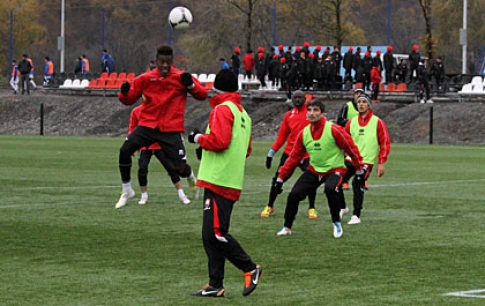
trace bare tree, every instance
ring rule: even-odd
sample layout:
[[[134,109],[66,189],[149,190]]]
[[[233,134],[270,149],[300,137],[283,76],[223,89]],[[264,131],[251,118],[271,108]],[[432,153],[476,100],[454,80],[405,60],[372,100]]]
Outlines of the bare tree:
[[[423,16],[425,21],[425,31],[426,33],[424,38],[425,46],[426,53],[428,58],[432,61],[433,57],[434,49],[435,45],[433,35],[432,36],[431,21],[431,9],[433,0],[418,0],[423,12]]]
[[[244,14],[246,15],[246,27],[245,31],[246,35],[246,49],[249,50],[251,49],[251,46],[253,27],[252,28],[253,19],[254,8],[255,4],[260,0],[245,0],[247,7],[243,7],[240,3],[242,1],[232,0],[228,0],[228,4],[229,3],[235,7]]]

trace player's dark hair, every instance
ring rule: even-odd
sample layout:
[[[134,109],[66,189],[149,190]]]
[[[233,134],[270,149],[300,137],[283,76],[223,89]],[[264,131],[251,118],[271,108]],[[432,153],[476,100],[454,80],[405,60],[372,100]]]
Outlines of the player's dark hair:
[[[315,98],[307,103],[307,108],[311,106],[317,106],[321,111],[323,114],[325,111],[325,105],[322,98]]]
[[[159,46],[157,50],[157,57],[158,55],[167,56],[173,56],[173,50],[171,46],[165,45],[161,45],[163,46]]]

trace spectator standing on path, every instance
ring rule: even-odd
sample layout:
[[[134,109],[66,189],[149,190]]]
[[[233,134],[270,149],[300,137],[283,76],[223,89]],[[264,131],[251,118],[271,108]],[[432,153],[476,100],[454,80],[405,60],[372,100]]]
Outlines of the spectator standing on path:
[[[14,91],[14,94],[17,94],[18,90],[18,85],[20,73],[16,60],[12,60],[12,67],[11,74],[10,83],[9,83],[11,87]]]
[[[241,62],[240,57],[240,49],[239,47],[235,47],[234,50],[234,52],[231,57],[231,69],[237,78],[240,72],[240,66]]]
[[[29,82],[34,90],[38,87],[37,86],[35,82],[34,75],[34,64],[32,59],[27,55],[27,60],[29,61],[31,65],[31,69],[29,73]]]
[[[349,47],[348,51],[344,54],[343,61],[343,68],[345,69],[344,76],[344,82],[346,82],[350,81],[351,84],[352,82],[352,74],[353,56],[353,48],[351,47]]]
[[[49,56],[45,56],[45,60],[44,79],[43,86],[44,86],[48,85],[54,73],[54,65],[52,61]]]
[[[392,77],[393,79],[394,71],[395,67],[396,69],[396,61],[392,52],[393,52],[393,47],[388,45],[386,53],[384,55],[384,61],[385,77],[385,81],[386,85],[391,82],[393,82]]]
[[[311,124],[307,125],[298,136],[288,159],[280,169],[278,177],[274,184],[275,190],[281,190],[283,182],[292,172],[306,154],[310,155],[309,165],[302,175],[297,180],[288,196],[286,204],[284,225],[276,236],[290,235],[293,223],[298,212],[299,203],[311,192],[315,191],[320,185],[325,184],[324,189],[327,199],[334,230],[333,234],[334,238],[339,238],[344,234],[340,221],[340,210],[345,202],[341,185],[346,169],[344,162],[344,152],[351,158],[357,171],[356,176],[358,182],[357,186],[363,188],[365,173],[363,169],[362,157],[349,134],[341,127],[326,120],[325,115],[325,105],[321,99],[314,99],[307,104],[307,117]]]
[[[411,53],[409,55],[410,75],[410,81],[412,82],[416,82],[417,76],[417,72],[419,64],[421,60],[421,57],[419,51],[419,46],[417,45],[413,45]]]
[[[204,188],[202,234],[202,242],[208,258],[208,265],[209,283],[200,290],[193,293],[194,296],[207,297],[223,297],[225,292],[223,282],[225,275],[225,265],[226,259],[244,273],[245,280],[242,295],[247,296],[255,290],[262,272],[261,266],[255,263],[235,238],[229,233],[230,221],[235,202],[239,200],[243,184],[246,158],[251,154],[252,147],[251,142],[251,119],[241,104],[241,96],[238,92],[238,81],[235,75],[228,70],[222,69],[216,76],[214,83],[215,96],[210,99],[210,103],[213,108],[209,116],[209,122],[205,134],[196,129],[189,134],[189,142],[199,144],[202,149],[202,156],[199,169],[197,186]]]
[[[373,60],[369,51],[367,51],[364,56],[364,58],[362,62],[362,65],[364,73],[365,80],[364,83],[364,89],[368,91],[372,90],[371,89],[371,77],[370,73],[373,65]]]
[[[18,68],[20,72],[20,85],[22,90],[21,92],[22,96],[27,90],[27,94],[30,95],[30,84],[29,86],[30,74],[32,69],[31,60],[30,62],[27,54],[23,54],[22,59],[18,65]]]
[[[255,59],[253,51],[250,49],[249,49],[243,58],[243,62],[245,73],[246,78],[250,81],[253,75],[253,72],[255,64]]]
[[[362,95],[357,98],[358,116],[347,122],[345,129],[351,136],[354,142],[357,146],[363,158],[364,167],[366,168],[364,180],[367,180],[376,162],[377,162],[377,173],[378,177],[382,177],[385,172],[385,166],[390,150],[391,143],[387,127],[383,120],[374,115],[370,98],[366,95]],[[353,198],[353,213],[351,219],[347,224],[357,224],[361,223],[360,217],[363,206],[364,198],[364,189],[360,187],[361,183],[354,177],[352,184]],[[347,171],[344,177],[344,181],[347,181],[356,174],[356,169],[352,163],[346,160]],[[343,210],[347,210],[344,202]]]
[[[442,87],[441,89],[442,84],[445,74],[445,67],[441,57],[439,55],[433,63],[431,69],[431,75],[433,76],[435,84],[435,91],[441,91]]]
[[[293,108],[286,113],[283,119],[276,139],[268,152],[266,160],[266,168],[271,169],[272,160],[277,151],[286,143],[285,147],[275,174],[272,180],[268,202],[266,206],[260,214],[261,217],[269,217],[274,211],[274,204],[278,195],[281,193],[280,190],[275,189],[275,182],[279,175],[279,170],[284,164],[288,158],[292,150],[298,135],[309,122],[307,118],[307,109],[305,101],[305,92],[298,90],[292,93]],[[310,219],[317,219],[317,212],[315,208],[316,190],[308,195],[309,202],[308,215]],[[309,159],[308,155],[305,155],[297,166],[303,171],[305,171],[309,164]],[[287,176],[285,181],[289,179],[293,173],[291,173]]]
[[[164,154],[159,144],[155,143],[148,147],[149,148],[144,147],[139,150],[138,159],[138,179],[140,187],[141,198],[138,204],[143,205],[148,202],[148,172],[150,160],[153,155],[157,158],[169,175],[174,186],[177,191],[178,197],[183,204],[190,204],[191,202],[184,192],[180,177]],[[131,113],[129,123],[128,134],[130,134],[138,125],[140,114],[144,105],[143,102],[142,104],[134,108]],[[192,174],[186,179],[191,188],[195,188],[196,177]]]
[[[115,63],[114,59],[111,54],[110,55],[107,51],[107,49],[103,49],[101,60],[101,65],[102,67],[101,72],[107,72],[108,74],[116,71],[115,68]]]
[[[78,57],[77,58],[75,62],[74,73],[76,75],[83,73],[82,72],[82,57],[80,56]]]
[[[119,166],[122,184],[122,194],[114,208],[123,208],[135,195],[131,183],[131,177],[132,155],[142,147],[148,147],[156,142],[160,145],[164,154],[169,160],[180,177],[186,178],[192,175],[192,169],[186,161],[185,147],[182,135],[184,131],[185,109],[188,94],[199,100],[205,100],[208,95],[206,88],[195,78],[189,73],[178,69],[173,66],[173,50],[171,46],[163,45],[157,48],[156,61],[157,69],[146,72],[136,77],[132,82],[123,82],[118,97],[119,101],[126,105],[133,105],[141,98],[145,105],[140,114],[138,125],[127,137],[119,152]]]
[[[430,97],[429,75],[428,74],[427,60],[423,60],[425,61],[420,61],[418,66],[417,73],[417,85],[419,94],[420,102],[421,103],[433,103],[433,102]],[[424,95],[425,93],[426,100],[424,100]]]
[[[81,64],[82,71],[81,71],[83,75],[89,74],[90,72],[90,66],[88,58],[83,53],[82,57]]]
[[[256,73],[257,77],[260,82],[261,86],[261,88],[266,88],[267,86],[265,80],[265,79],[267,72],[267,68],[266,63],[264,57],[264,53],[258,53],[258,58],[256,61],[255,68],[256,66]]]
[[[371,74],[372,94],[372,102],[375,103],[379,102],[378,97],[379,93],[379,89],[381,81],[381,72],[379,66],[377,66],[377,62],[376,64],[375,62],[371,70]]]

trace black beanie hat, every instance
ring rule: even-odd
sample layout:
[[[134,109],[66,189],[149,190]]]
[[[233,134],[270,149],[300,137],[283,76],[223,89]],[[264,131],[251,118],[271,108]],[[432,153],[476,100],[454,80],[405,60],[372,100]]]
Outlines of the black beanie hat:
[[[239,88],[237,79],[233,72],[232,72],[228,69],[221,69],[217,74],[214,81],[214,89],[223,92],[237,92]]]

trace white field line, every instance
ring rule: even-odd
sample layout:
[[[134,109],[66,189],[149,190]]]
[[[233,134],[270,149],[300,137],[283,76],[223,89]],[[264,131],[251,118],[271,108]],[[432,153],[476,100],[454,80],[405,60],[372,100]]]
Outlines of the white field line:
[[[445,296],[468,297],[466,298],[485,298],[485,294],[481,295],[476,293],[485,293],[485,289],[480,289],[478,290],[463,291],[457,292],[453,292],[442,294]]]

